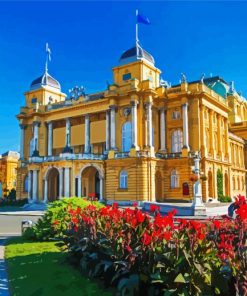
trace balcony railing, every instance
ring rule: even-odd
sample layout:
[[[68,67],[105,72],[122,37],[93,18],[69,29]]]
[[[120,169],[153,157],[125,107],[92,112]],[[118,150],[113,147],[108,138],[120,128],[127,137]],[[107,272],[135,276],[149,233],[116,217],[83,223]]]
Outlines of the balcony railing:
[[[129,152],[116,152],[115,154],[115,158],[128,158],[129,156]]]
[[[180,152],[176,153],[164,153],[166,154],[161,153],[157,153],[154,155],[158,158],[163,159],[168,159],[181,158],[182,154],[183,153]]]
[[[52,162],[63,160],[103,160],[107,159],[107,155],[103,154],[79,154],[67,153],[63,153],[65,154],[61,154],[58,156],[48,156],[40,157],[42,156],[34,157],[30,157],[29,159],[29,163],[33,163]]]

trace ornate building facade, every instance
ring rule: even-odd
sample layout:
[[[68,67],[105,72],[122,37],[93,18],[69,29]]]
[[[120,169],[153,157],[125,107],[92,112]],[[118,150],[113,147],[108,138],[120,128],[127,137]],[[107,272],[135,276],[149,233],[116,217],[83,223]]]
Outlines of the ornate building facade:
[[[7,152],[0,155],[0,198],[8,196],[8,195],[12,189],[16,189],[17,181],[17,167],[20,154],[14,151],[7,151]]]
[[[201,158],[201,166],[203,199],[217,198],[217,171],[223,174],[223,194],[232,197],[238,193],[246,194],[246,186],[245,141],[247,137],[247,105],[242,96],[235,91],[233,85],[226,83],[221,77],[211,77],[188,83],[184,74],[179,85],[170,86],[159,78],[161,72],[155,65],[154,58],[137,43],[134,47],[128,50],[121,55],[118,65],[113,68],[113,84],[107,86],[106,90],[93,94],[86,94],[82,88],[74,88],[68,98],[61,90],[59,82],[49,75],[47,69],[42,76],[33,81],[29,90],[25,93],[26,103],[17,117],[20,123],[21,133],[21,157],[18,170],[18,179],[17,196],[21,198],[28,197],[30,202],[42,201],[46,202],[69,196],[87,196],[91,193],[96,193],[100,199],[123,201],[165,201],[177,199],[189,200],[193,198],[192,188],[193,164],[193,157],[199,153]]]

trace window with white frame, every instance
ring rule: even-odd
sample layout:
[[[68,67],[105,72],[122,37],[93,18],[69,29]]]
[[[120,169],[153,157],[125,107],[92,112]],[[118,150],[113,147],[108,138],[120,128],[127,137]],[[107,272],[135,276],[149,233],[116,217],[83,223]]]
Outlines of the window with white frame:
[[[172,112],[172,118],[173,120],[180,119],[180,112],[177,110],[176,110]]]
[[[127,189],[128,187],[128,174],[126,170],[122,170],[120,173],[119,180],[119,187],[122,189]]]
[[[132,142],[132,131],[131,122],[129,121],[125,123],[124,123],[122,127],[122,151],[125,152],[129,152],[131,148]]]
[[[179,186],[179,177],[176,170],[172,170],[171,175],[171,188],[178,188]]]
[[[178,129],[179,130],[174,130],[172,133],[172,149],[171,149],[173,153],[181,152],[183,144],[183,135],[182,130]]]

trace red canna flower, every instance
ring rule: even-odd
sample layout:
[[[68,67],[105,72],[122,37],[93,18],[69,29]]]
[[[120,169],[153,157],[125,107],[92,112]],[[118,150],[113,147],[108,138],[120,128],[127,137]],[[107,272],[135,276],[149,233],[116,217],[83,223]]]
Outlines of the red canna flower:
[[[142,239],[142,243],[146,246],[150,245],[152,241],[152,237],[148,234],[145,232],[143,235]]]
[[[59,221],[57,220],[56,219],[53,223],[53,225],[55,225],[59,224]]]

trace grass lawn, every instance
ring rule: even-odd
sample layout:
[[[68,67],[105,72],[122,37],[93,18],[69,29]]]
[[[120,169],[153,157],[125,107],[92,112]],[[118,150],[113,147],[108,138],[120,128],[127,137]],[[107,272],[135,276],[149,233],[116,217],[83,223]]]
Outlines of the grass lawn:
[[[21,238],[13,238],[7,241],[5,252],[5,256],[7,261],[8,271],[10,282],[11,295],[16,296],[47,296],[66,295],[75,296],[85,295],[109,296],[113,294],[109,292],[105,292],[103,287],[102,287],[97,283],[82,276],[79,271],[78,271],[68,264],[66,259],[68,255],[55,246],[55,242],[34,242],[26,241]]]

